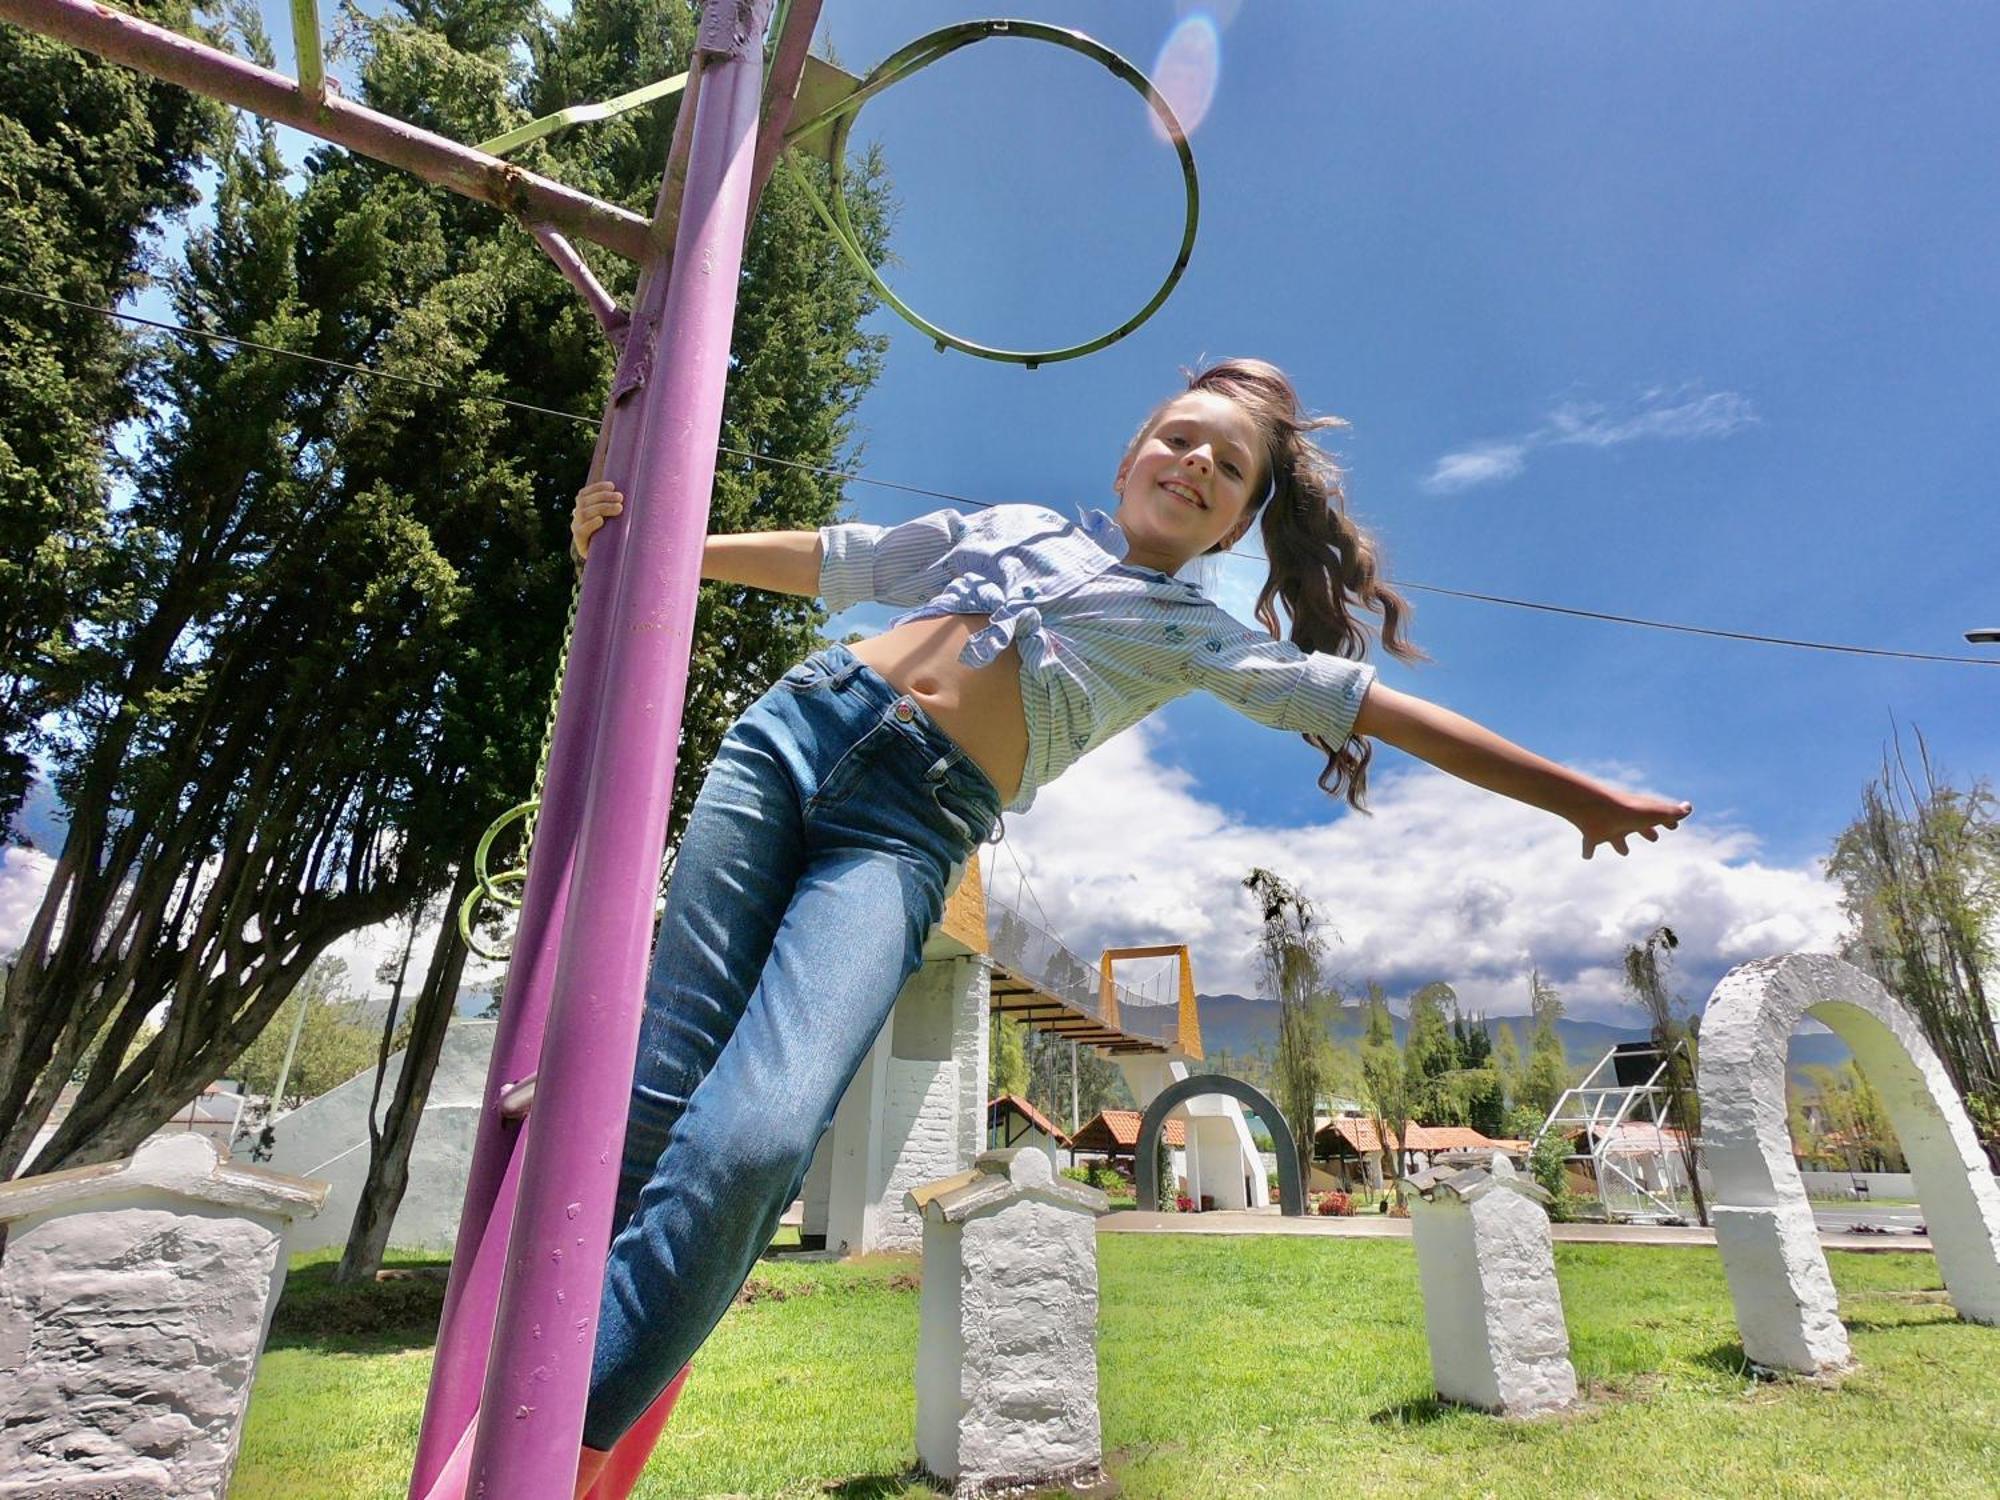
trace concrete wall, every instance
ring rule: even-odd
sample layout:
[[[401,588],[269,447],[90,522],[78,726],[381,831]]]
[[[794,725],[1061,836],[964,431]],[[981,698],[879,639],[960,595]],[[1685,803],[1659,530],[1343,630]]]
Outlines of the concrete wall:
[[[889,1060],[883,1111],[883,1157],[887,1172],[878,1202],[874,1250],[921,1251],[923,1239],[923,1221],[903,1205],[906,1192],[963,1170],[967,1163],[960,1146],[959,1069],[954,1062],[912,1061],[892,1056]]]
[[[496,1022],[467,1019],[449,1027],[410,1161],[410,1179],[388,1242],[395,1248],[434,1250],[448,1255],[454,1243]],[[275,1121],[276,1147],[268,1166],[275,1171],[330,1182],[331,1190],[322,1213],[292,1226],[289,1248],[294,1252],[345,1245],[368,1164],[367,1112],[375,1078],[371,1068]],[[385,1110],[393,1095],[404,1057],[400,1051],[390,1059],[380,1107]],[[252,1141],[238,1142],[236,1159],[248,1162]]]
[[[802,1188],[802,1236],[824,1239],[826,1248],[850,1254],[922,1248],[922,1222],[902,1202],[908,1190],[966,1169],[984,1148],[988,1033],[989,965],[983,956],[943,953],[931,955],[898,995],[888,1023],[841,1099],[832,1124],[819,1143]]]
[[[1915,1198],[1917,1192],[1913,1174],[1880,1172],[1858,1173],[1812,1170],[1801,1170],[1800,1176],[1808,1196],[1820,1198],[1843,1198],[1864,1201],[1873,1198]],[[1865,1184],[1865,1191],[1857,1191],[1856,1183]]]

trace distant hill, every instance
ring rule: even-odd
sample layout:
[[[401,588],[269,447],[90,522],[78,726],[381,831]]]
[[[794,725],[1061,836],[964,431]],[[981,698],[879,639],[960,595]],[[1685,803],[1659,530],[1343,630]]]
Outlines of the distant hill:
[[[1231,993],[1198,996],[1203,1049],[1210,1056],[1223,1049],[1233,1054],[1252,1054],[1261,1046],[1275,1054],[1279,1006],[1277,1001]],[[1568,1061],[1573,1067],[1593,1064],[1617,1043],[1647,1039],[1646,1029],[1564,1017],[1557,1024]],[[1829,1032],[1794,1035],[1788,1058],[1794,1072],[1808,1065],[1838,1066],[1850,1056],[1845,1044]],[[1365,1032],[1365,1009],[1360,1006],[1342,1006],[1334,1024],[1335,1041],[1356,1044]],[[1495,1037],[1502,1026],[1510,1029],[1525,1056],[1533,1023],[1529,1015],[1485,1017],[1485,1029]],[[1404,1041],[1408,1024],[1402,1016],[1391,1016],[1398,1045]]]

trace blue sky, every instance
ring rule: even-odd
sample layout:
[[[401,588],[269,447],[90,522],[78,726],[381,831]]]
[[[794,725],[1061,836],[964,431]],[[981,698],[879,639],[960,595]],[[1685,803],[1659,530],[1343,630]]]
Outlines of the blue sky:
[[[1032,372],[944,354],[894,320],[888,369],[862,412],[869,472],[983,498],[1102,504],[1124,438],[1183,363],[1253,353],[1287,366],[1310,403],[1353,422],[1332,445],[1349,465],[1354,508],[1379,531],[1395,575],[1434,584],[1764,633],[1973,656],[1962,631],[2000,620],[1993,350],[2000,347],[1993,57],[2000,54],[2000,17],[1980,7],[1739,4],[1651,8],[1529,4],[1385,6],[1272,4],[1206,8],[1222,38],[1213,98],[1193,137],[1204,197],[1200,236],[1186,280],[1147,327],[1105,353]],[[1435,660],[1385,679],[1475,716],[1537,749],[1697,803],[1697,828],[1732,841],[1720,863],[1807,871],[1851,815],[1894,720],[1920,726],[1949,771],[1991,776],[2000,744],[2000,672],[1715,642],[1420,595],[1416,634]],[[902,200],[891,279],[928,316],[986,342],[1064,341],[1111,324],[1144,299],[1172,256],[1181,210],[1177,173],[1131,92],[1088,62],[1002,39],[954,56],[866,107],[857,134],[881,141]],[[1283,842],[1339,820],[1313,785],[1313,754],[1192,698],[1161,714],[1144,773],[1172,772],[1200,803]],[[858,72],[928,27],[985,13],[978,4],[832,4],[821,31]],[[1195,5],[1013,5],[1013,13],[1085,29],[1145,66]],[[1689,980],[1710,981],[1728,956],[1691,924],[1689,873],[1658,901],[1689,941]],[[1351,913],[1381,897],[1340,869],[1297,870],[1326,906]],[[1036,887],[1060,880],[1062,830],[1036,826]],[[856,513],[880,521],[911,513],[910,500],[854,486]],[[1579,989],[1613,1003],[1579,953],[1568,963]],[[1519,870],[1515,885],[1579,872]],[[1635,935],[1614,911],[1604,938]]]
[[[860,467],[886,478],[992,500],[1108,505],[1110,474],[1136,419],[1203,355],[1260,354],[1289,368],[1309,403],[1353,423],[1331,445],[1349,467],[1353,506],[1384,542],[1393,578],[1743,630],[1972,656],[1961,632],[2000,621],[1994,350],[2000,347],[1997,13],[1975,6],[1749,3],[1680,6],[1010,3],[1011,13],[1082,28],[1148,67],[1177,28],[1209,20],[1220,40],[1211,98],[1193,137],[1204,199],[1200,236],[1185,280],[1153,321],[1108,352],[1033,371],[947,354],[885,313],[892,353],[861,413]],[[1892,720],[1921,727],[1948,772],[1990,777],[2000,748],[2000,671],[1735,645],[1419,595],[1415,634],[1435,660],[1384,676],[1556,757],[1698,805],[1674,846],[1581,865],[1560,824],[1484,803],[1384,752],[1373,820],[1344,815],[1313,786],[1317,755],[1197,698],[1086,762],[1012,836],[1038,895],[1077,947],[1190,936],[1206,989],[1252,985],[1247,907],[1232,887],[1244,860],[1274,863],[1306,884],[1343,932],[1336,968],[1399,985],[1443,977],[1492,1010],[1515,1010],[1528,963],[1554,971],[1580,1014],[1614,1014],[1618,947],[1661,919],[1681,929],[1688,990],[1698,996],[1737,958],[1830,942],[1838,920],[1815,868],[1878,763]],[[890,280],[928,316],[989,343],[1068,342],[1119,321],[1157,285],[1180,235],[1180,179],[1135,94],[1090,62],[1004,39],[958,54],[867,106],[856,135],[881,141],[901,202]],[[986,13],[980,4],[830,0],[821,35],[859,72],[929,27]],[[888,522],[922,504],[857,484],[854,514]],[[1238,562],[1220,580],[1225,604],[1255,590],[1256,565]]]

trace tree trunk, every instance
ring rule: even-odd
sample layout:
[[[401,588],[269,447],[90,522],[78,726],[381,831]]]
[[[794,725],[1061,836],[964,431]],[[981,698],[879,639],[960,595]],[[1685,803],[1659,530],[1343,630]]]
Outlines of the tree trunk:
[[[467,953],[456,928],[456,913],[475,882],[472,862],[468,859],[459,866],[417,1004],[411,1014],[412,1027],[394,1097],[371,1150],[369,1164],[346,1246],[334,1279],[343,1283],[371,1279],[380,1268],[399,1205],[408,1185],[410,1159],[449,1023],[453,1016]]]

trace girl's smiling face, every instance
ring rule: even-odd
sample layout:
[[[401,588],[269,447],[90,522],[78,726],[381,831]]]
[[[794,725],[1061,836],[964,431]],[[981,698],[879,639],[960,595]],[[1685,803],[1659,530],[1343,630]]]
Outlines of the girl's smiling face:
[[[1114,518],[1129,540],[1128,562],[1172,574],[1196,556],[1233,543],[1248,529],[1255,503],[1266,483],[1263,435],[1252,417],[1234,401],[1211,391],[1192,391],[1167,403],[1124,457],[1112,486],[1121,499]]]

